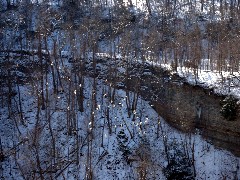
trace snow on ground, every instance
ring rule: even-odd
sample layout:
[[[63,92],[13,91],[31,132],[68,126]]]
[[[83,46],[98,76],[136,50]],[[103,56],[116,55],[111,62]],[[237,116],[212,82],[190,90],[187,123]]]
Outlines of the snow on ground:
[[[189,68],[185,66],[180,67],[177,67],[177,71],[174,71],[170,63],[164,64],[166,63],[163,63],[155,62],[150,59],[149,58],[146,62],[154,66],[158,66],[165,69],[169,71],[173,74],[177,73],[179,76],[185,78],[187,82],[193,85],[197,85],[197,84],[203,87],[209,88],[213,88],[215,93],[225,95],[232,95],[239,99],[240,99],[240,73],[238,72],[221,71],[221,72],[214,70],[212,71],[208,69],[203,69],[205,68],[195,70],[195,72],[193,68]]]
[[[240,99],[240,74],[239,72],[235,72],[223,71],[220,72],[216,70],[210,70],[210,63],[208,59],[202,59],[201,64],[201,68],[198,69],[194,71],[194,69],[190,67],[182,66],[177,67],[177,72],[174,71],[171,65],[171,59],[168,59],[166,63],[156,61],[155,57],[150,56],[146,56],[146,58],[144,61],[140,58],[133,57],[132,55],[126,57],[122,57],[121,53],[120,53],[115,56],[119,59],[129,58],[130,59],[131,59],[133,63],[134,61],[142,63],[148,63],[151,65],[160,67],[165,69],[169,71],[173,74],[176,73],[181,77],[185,78],[187,82],[193,85],[197,84],[207,88],[213,88],[215,93],[217,94],[228,95],[232,95],[239,99]],[[110,51],[108,42],[101,42],[100,46],[101,52],[105,52],[103,53],[97,53],[100,55],[106,57],[111,57],[109,53],[109,51]],[[147,53],[151,54],[151,50]],[[113,49],[112,52],[114,51]]]
[[[91,165],[93,172],[93,179],[105,180],[128,179],[139,179],[139,174],[145,167],[146,171],[147,179],[164,179],[163,169],[167,164],[166,151],[165,153],[166,142],[170,147],[171,143],[176,145],[175,151],[178,147],[184,147],[187,152],[195,159],[194,163],[196,168],[196,179],[221,179],[225,177],[228,179],[240,178],[240,173],[238,167],[240,162],[240,158],[235,157],[229,152],[215,148],[203,139],[197,134],[184,134],[170,127],[152,108],[149,103],[141,98],[138,99],[136,111],[132,112],[129,118],[126,107],[126,92],[122,90],[116,90],[114,103],[110,103],[109,90],[114,91],[101,80],[97,80],[96,102],[97,108],[91,111],[92,97],[93,79],[86,77],[84,87],[84,112],[82,113],[74,109],[75,104],[68,105],[68,98],[71,98],[71,102],[75,102],[74,97],[69,96],[68,86],[71,81],[65,81],[64,92],[57,95],[52,94],[51,85],[49,85],[49,107],[45,110],[40,110],[40,123],[36,125],[37,117],[37,105],[36,92],[37,86],[25,85],[20,88],[22,97],[24,116],[24,124],[19,119],[18,114],[11,118],[7,118],[7,107],[0,109],[1,114],[1,123],[0,130],[3,149],[8,155],[2,163],[2,176],[6,179],[21,179],[21,172],[27,173],[32,179],[31,172],[38,171],[36,152],[38,149],[42,169],[50,169],[55,167],[62,170],[57,170],[53,175],[54,179],[84,179],[86,175],[87,164],[89,164],[87,156],[90,147],[92,154]],[[68,135],[67,130],[67,119],[69,115],[76,119],[77,124],[74,131],[75,135]],[[53,146],[49,125],[52,126],[54,136],[56,152],[56,157],[54,160],[51,155]],[[87,135],[89,131],[93,131],[93,139],[88,147],[87,140]],[[130,91],[130,102],[133,101],[134,94]],[[108,119],[110,124],[112,131],[111,135],[109,132]],[[90,120],[94,116],[94,129]],[[76,151],[77,144],[81,147],[79,152]],[[44,176],[49,179],[49,174]],[[75,161],[79,156],[79,162]],[[119,135],[124,132],[120,139]],[[127,156],[123,154],[127,152]]]
[[[237,72],[232,73],[223,71],[220,73],[216,71],[200,70],[198,70],[198,77],[195,76],[193,70],[189,70],[188,68],[181,68],[179,67],[177,71],[177,72],[181,77],[185,77],[190,84],[200,84],[203,86],[209,87],[210,88],[214,88],[214,92],[220,94],[226,95],[230,95],[230,94],[240,99],[240,74]]]
[[[197,84],[203,87],[209,88],[213,88],[215,93],[217,94],[228,95],[232,95],[237,98],[240,99],[240,73],[238,72],[221,71],[221,72],[214,70],[212,71],[207,68],[202,66],[202,68],[194,71],[194,69],[193,68],[189,68],[185,66],[180,67],[177,67],[177,72],[175,72],[172,68],[170,63],[164,64],[166,63],[162,63],[156,62],[150,58],[144,61],[136,59],[135,57],[129,57],[132,58],[134,62],[135,61],[142,63],[149,63],[149,64],[154,66],[158,66],[165,69],[169,71],[173,74],[176,73],[181,77],[185,78],[187,82],[193,85],[197,85]],[[107,53],[100,53],[98,54],[105,57],[109,57],[111,56]],[[122,54],[117,54],[117,58],[124,58],[120,55]]]
[[[232,95],[240,99],[240,74],[237,72],[232,73],[223,71],[220,73],[216,71],[204,70],[202,70],[198,69],[198,75],[194,75],[194,70],[184,67],[183,68],[179,67],[177,69],[177,74],[181,77],[185,77],[188,83],[195,85],[195,84],[199,84],[204,87],[213,88],[215,93],[226,95]]]

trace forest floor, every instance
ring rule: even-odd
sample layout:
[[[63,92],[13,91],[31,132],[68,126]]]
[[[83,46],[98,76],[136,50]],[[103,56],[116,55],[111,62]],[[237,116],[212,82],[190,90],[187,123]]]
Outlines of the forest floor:
[[[45,110],[40,110],[38,102],[40,83],[30,83],[19,85],[20,99],[22,103],[23,119],[20,118],[18,101],[19,96],[13,97],[14,107],[10,118],[7,106],[0,109],[1,124],[0,129],[2,150],[5,157],[1,163],[1,175],[3,179],[24,179],[23,176],[27,179],[39,178],[41,171],[44,178],[63,179],[87,179],[91,174],[94,179],[127,179],[139,179],[143,177],[150,179],[165,179],[170,159],[179,162],[173,167],[183,172],[189,171],[195,174],[196,179],[240,179],[240,172],[239,167],[240,159],[225,150],[217,149],[198,134],[184,134],[170,127],[154,110],[149,102],[138,96],[136,109],[131,109],[130,115],[127,106],[134,104],[135,93],[115,89],[114,100],[112,96],[114,89],[102,79],[95,79],[84,76],[84,113],[77,110],[74,76],[70,75],[63,80],[64,91],[54,95],[51,75],[45,73],[44,77],[48,82],[44,90],[49,96]],[[73,65],[66,60],[63,64],[62,70],[71,69]],[[182,163],[187,159],[188,165]]]

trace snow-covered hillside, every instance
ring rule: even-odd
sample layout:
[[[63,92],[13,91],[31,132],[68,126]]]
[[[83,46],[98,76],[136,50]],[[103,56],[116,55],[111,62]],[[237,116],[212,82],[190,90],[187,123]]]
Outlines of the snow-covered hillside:
[[[151,77],[156,66],[170,71],[160,80],[170,82],[173,74],[178,74],[185,81],[191,84],[213,89],[215,93],[234,96],[240,99],[240,87],[239,60],[240,56],[238,15],[239,5],[236,1],[191,1],[182,0],[174,1],[135,0],[131,1],[98,1],[56,0],[42,1],[34,0],[30,1],[0,1],[0,131],[0,179],[62,179],[111,180],[160,179],[240,179],[240,159],[229,152],[215,147],[201,136],[196,128],[195,134],[181,132],[169,126],[161,116],[155,112],[151,103],[140,97],[138,88],[146,88],[140,85],[143,76]],[[126,85],[131,78],[138,80],[132,84]],[[198,106],[197,112],[200,119],[202,108]],[[235,111],[239,104],[232,100]],[[150,83],[151,89],[158,91],[157,87]],[[160,95],[155,99],[165,98]],[[128,91],[135,88],[135,92]]]
[[[94,179],[104,180],[105,179],[139,179],[144,176],[147,179],[165,179],[164,170],[167,166],[169,160],[176,160],[187,159],[188,165],[181,163],[173,167],[181,171],[186,171],[186,166],[190,167],[190,172],[196,174],[196,179],[232,179],[240,178],[240,172],[239,167],[240,159],[223,150],[217,149],[203,139],[197,134],[184,134],[170,127],[152,108],[148,102],[139,97],[137,103],[137,108],[128,116],[126,101],[127,94],[122,90],[116,90],[114,100],[110,104],[111,98],[109,93],[114,90],[109,85],[105,84],[102,80],[97,80],[96,90],[96,108],[92,110],[93,104],[93,91],[94,79],[85,77],[84,92],[84,112],[81,113],[74,108],[75,97],[70,97],[72,101],[69,106],[69,95],[67,89],[62,93],[58,95],[54,95],[49,85],[49,103],[44,111],[37,108],[37,95],[33,85],[24,85],[20,87],[23,105],[24,122],[19,121],[19,114],[12,115],[12,118],[8,118],[7,108],[1,108],[1,139],[3,152],[5,156],[2,166],[2,176],[6,179],[24,179],[23,174],[26,179],[42,178],[47,179],[51,178],[56,179],[85,179],[90,175],[89,168],[92,170],[91,174]],[[69,115],[72,123],[71,135],[68,131],[68,123]],[[130,102],[133,102],[134,93],[130,92]],[[65,88],[71,81],[66,81]]]

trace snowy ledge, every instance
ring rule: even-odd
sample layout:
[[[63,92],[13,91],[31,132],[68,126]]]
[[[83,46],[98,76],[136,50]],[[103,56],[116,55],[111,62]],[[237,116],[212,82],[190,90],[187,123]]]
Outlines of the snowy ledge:
[[[204,70],[200,69],[194,70],[193,68],[183,67],[177,67],[177,71],[174,71],[170,64],[157,63],[152,61],[146,61],[148,64],[162,68],[165,70],[170,71],[168,72],[172,75],[177,75],[180,77],[185,79],[187,83],[191,84],[192,85],[198,85],[204,88],[209,89],[213,89],[214,93],[218,95],[224,95],[222,96],[232,95],[239,100],[238,102],[240,103],[240,74],[239,72],[235,72],[231,73],[232,72],[223,71],[220,73],[217,71]]]

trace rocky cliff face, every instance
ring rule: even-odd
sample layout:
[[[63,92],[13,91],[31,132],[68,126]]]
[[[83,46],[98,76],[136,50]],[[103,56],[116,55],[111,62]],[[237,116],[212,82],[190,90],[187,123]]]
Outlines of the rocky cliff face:
[[[228,121],[224,119],[220,112],[221,108],[220,101],[226,97],[214,94],[212,89],[205,89],[197,85],[195,86],[189,84],[182,78],[176,75],[172,75],[160,68],[147,64],[135,62],[127,66],[121,63],[121,67],[128,67],[128,73],[117,72],[118,76],[113,76],[106,71],[101,74],[97,74],[100,78],[107,79],[114,87],[139,92],[141,96],[150,102],[158,113],[170,124],[174,127],[185,132],[191,132],[193,133],[200,130],[203,137],[217,146],[228,150],[240,157],[240,115],[239,111],[235,121]],[[102,69],[107,69],[108,61],[98,61],[101,65]],[[89,70],[87,67],[86,71],[89,75]]]
[[[226,149],[238,156],[240,156],[240,119],[239,112],[236,121],[228,121],[222,117],[220,112],[221,108],[220,102],[225,97],[214,94],[211,89],[205,89],[199,86],[192,86],[176,75],[170,76],[167,72],[155,67],[151,69],[152,75],[142,75],[140,79],[141,85],[140,94],[154,105],[155,110],[173,126],[185,132],[194,132],[198,129],[203,136],[218,147]],[[132,84],[137,81],[135,76],[129,80],[128,84]]]
[[[236,154],[240,155],[240,122],[239,115],[236,121],[228,121],[221,116],[220,111],[221,107],[220,105],[220,101],[223,97],[212,94],[210,90],[206,90],[200,87],[196,87],[186,84],[179,86],[175,85],[170,82],[169,86],[169,90],[172,91],[171,96],[167,96],[168,101],[164,109],[164,104],[159,103],[155,102],[156,111],[160,114],[167,115],[165,116],[166,120],[176,127],[184,131],[193,131],[197,128],[200,129],[203,136],[210,140],[216,145],[227,149],[231,151]],[[164,111],[167,109],[169,111]],[[168,114],[165,112],[169,112]]]

